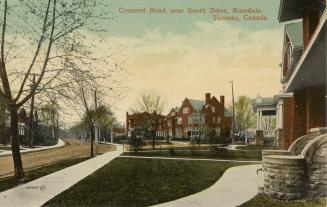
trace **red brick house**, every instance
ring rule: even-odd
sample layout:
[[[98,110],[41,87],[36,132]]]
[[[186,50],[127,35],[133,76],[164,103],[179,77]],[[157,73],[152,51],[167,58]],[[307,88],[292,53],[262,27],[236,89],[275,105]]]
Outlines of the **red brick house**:
[[[301,1],[281,0],[279,14],[279,22],[285,22],[295,20],[303,20],[298,22],[287,24],[285,28],[281,77],[282,91],[277,106],[278,126],[278,135],[277,139],[279,148],[287,149],[293,141],[301,136],[309,133],[310,129],[320,127],[326,127],[326,72],[327,68],[326,63],[326,23],[327,13],[325,0],[305,0]]]
[[[179,107],[175,107],[174,109],[173,107],[166,117],[166,121],[165,134],[169,137],[175,137],[176,135],[177,118],[178,113],[180,108]]]
[[[203,130],[204,128],[208,128],[214,130],[218,136],[229,136],[231,128],[232,117],[229,111],[225,108],[224,103],[224,96],[220,96],[220,100],[219,102],[215,96],[211,97],[210,93],[205,93],[205,101],[185,98],[180,107],[173,108],[167,116],[167,127],[166,131],[170,137],[185,138],[192,138],[202,136]]]
[[[155,112],[151,113],[145,112],[139,112],[132,114],[129,115],[127,111],[126,116],[126,124],[125,129],[126,137],[130,137],[133,130],[137,128],[145,128],[143,127],[151,128],[156,132],[156,136],[159,137],[164,137],[165,120],[165,116],[158,114]]]

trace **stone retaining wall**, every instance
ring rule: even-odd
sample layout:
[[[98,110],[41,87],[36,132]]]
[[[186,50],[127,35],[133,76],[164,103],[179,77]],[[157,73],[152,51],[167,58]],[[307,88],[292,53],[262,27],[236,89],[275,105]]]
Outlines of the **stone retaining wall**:
[[[264,186],[264,192],[268,195],[275,198],[289,200],[296,199],[300,199],[304,197],[319,197],[327,195],[327,134],[316,133],[315,135],[311,134],[300,138],[302,139],[290,146],[289,150],[266,150],[262,152],[263,156]],[[298,150],[293,149],[301,149],[301,153],[298,153]],[[302,146],[304,142],[306,146]]]
[[[295,156],[287,156],[271,155],[263,158],[264,182],[264,192],[272,197],[280,199],[285,199],[287,200],[300,198],[304,196],[306,187],[303,181],[305,176],[305,171],[303,167],[306,161],[303,158]]]

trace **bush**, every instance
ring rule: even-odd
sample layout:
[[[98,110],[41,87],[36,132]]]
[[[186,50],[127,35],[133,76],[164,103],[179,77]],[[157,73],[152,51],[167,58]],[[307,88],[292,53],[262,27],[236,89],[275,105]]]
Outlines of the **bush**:
[[[228,149],[224,148],[215,148],[216,155],[219,157],[226,158],[224,157],[228,157],[229,151]]]
[[[176,155],[175,150],[170,148],[169,151],[169,155],[174,156]]]

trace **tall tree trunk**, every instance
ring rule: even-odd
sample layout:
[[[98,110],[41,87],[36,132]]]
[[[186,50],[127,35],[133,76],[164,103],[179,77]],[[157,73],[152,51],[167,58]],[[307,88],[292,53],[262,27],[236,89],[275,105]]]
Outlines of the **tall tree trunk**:
[[[150,133],[152,136],[152,148],[155,149],[155,136],[156,132],[155,131],[151,131]]]
[[[92,158],[94,155],[94,148],[93,144],[94,146],[95,133],[94,129],[95,127],[94,126],[90,126],[91,136],[91,141],[90,139],[91,145],[90,144],[91,147],[90,154]]]
[[[11,144],[12,154],[14,165],[14,173],[16,180],[20,181],[21,180],[24,178],[24,171],[23,167],[22,162],[20,151],[18,133],[18,118],[17,107],[15,106],[10,106],[11,127],[11,131],[12,139]]]

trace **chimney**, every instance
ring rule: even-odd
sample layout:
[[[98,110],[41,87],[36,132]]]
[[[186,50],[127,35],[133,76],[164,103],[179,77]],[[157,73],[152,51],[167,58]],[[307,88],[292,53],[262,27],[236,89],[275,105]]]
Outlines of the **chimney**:
[[[211,97],[210,93],[206,93],[205,96],[205,103],[208,104],[209,104],[210,100],[210,95]]]
[[[223,105],[221,106],[225,106],[224,100],[224,96],[220,96],[220,103]]]

